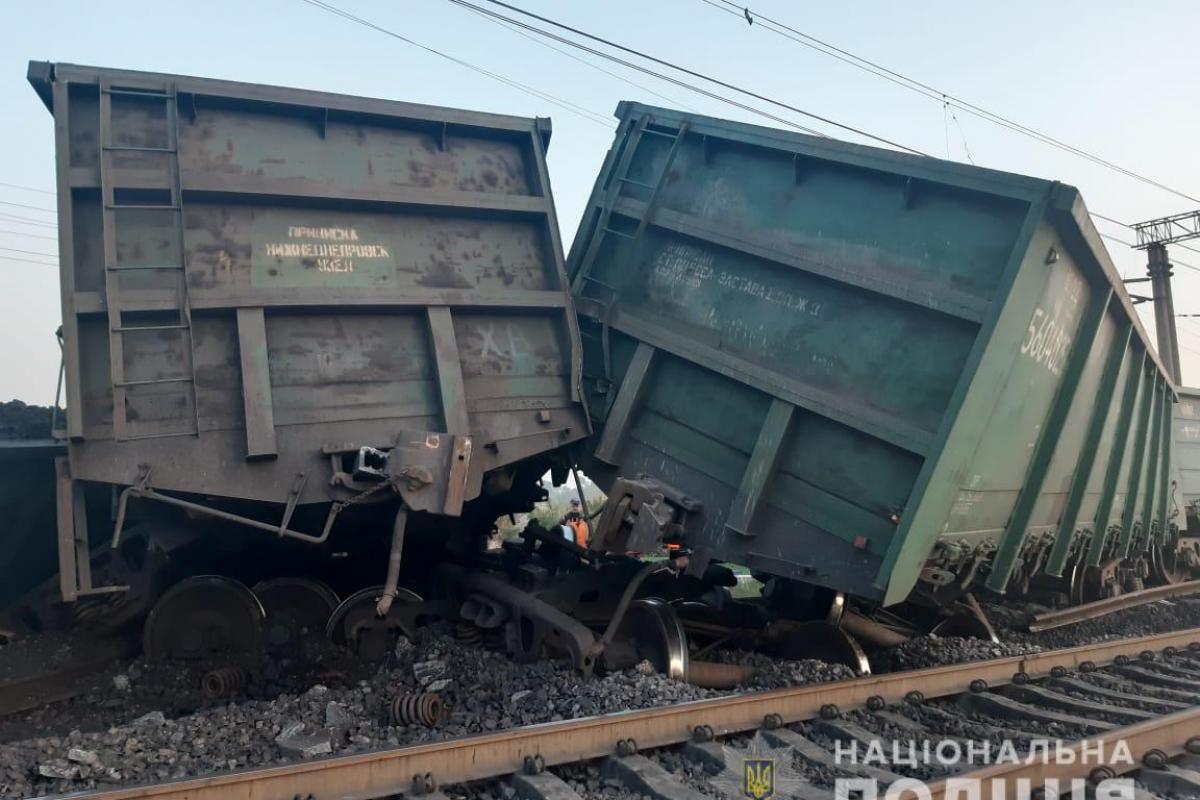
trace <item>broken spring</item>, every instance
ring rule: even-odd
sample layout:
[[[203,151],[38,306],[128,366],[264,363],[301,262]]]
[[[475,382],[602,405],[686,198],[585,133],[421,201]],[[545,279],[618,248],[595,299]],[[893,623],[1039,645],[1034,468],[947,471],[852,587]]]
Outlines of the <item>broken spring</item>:
[[[430,727],[434,726],[441,722],[446,711],[446,707],[438,693],[425,692],[423,693],[407,694],[396,697],[392,702],[390,708],[392,721],[399,725],[409,725],[418,724]]]

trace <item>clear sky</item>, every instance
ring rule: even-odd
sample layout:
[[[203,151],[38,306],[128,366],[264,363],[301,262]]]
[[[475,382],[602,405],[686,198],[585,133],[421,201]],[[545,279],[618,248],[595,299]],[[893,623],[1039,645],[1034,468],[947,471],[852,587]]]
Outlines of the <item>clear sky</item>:
[[[571,111],[297,0],[213,0],[169,3],[81,0],[35,3],[4,0],[5,37],[0,50],[0,181],[50,192],[55,184],[51,118],[24,79],[29,58],[249,81],[522,115],[551,116],[555,127],[548,160],[564,239],[569,244],[611,136],[611,113],[620,99],[638,99],[746,121],[764,121],[719,102],[609,64],[605,68],[643,85],[630,85],[443,0],[332,0],[334,4],[381,26],[588,110]],[[1200,198],[1200,106],[1199,3],[1194,0],[1080,0],[984,2],[864,0],[858,2],[753,0],[751,9]],[[938,156],[1072,183],[1081,188],[1090,209],[1122,221],[1139,221],[1200,206],[965,114],[948,115],[942,105],[746,23],[699,0],[515,0],[515,4]],[[50,403],[60,360],[53,335],[60,318],[56,267],[49,265],[55,252],[52,194],[0,187],[0,282],[0,398]],[[1200,385],[1200,323],[1200,318],[1180,321],[1184,383]],[[1181,313],[1200,313],[1200,269],[1176,268],[1176,308]],[[1143,255],[1110,241],[1110,250],[1125,275],[1144,274]],[[1129,240],[1133,232],[1099,221],[1100,231]],[[824,132],[858,140],[827,125],[791,116]],[[1173,249],[1173,254],[1200,268],[1200,253]],[[1153,313],[1141,306],[1150,335]]]

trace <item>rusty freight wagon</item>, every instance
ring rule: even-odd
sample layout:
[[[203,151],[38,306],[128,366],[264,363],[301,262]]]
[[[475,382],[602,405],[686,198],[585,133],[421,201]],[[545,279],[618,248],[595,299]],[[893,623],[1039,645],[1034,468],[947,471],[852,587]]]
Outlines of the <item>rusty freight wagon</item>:
[[[392,530],[388,595],[392,594],[407,515],[414,511],[409,533],[431,530],[442,540],[463,529],[485,531],[498,515],[531,507],[546,468],[567,469],[561,449],[589,433],[579,389],[578,335],[567,289],[545,159],[549,121],[197,78],[34,62],[28,79],[55,120],[68,456],[59,465],[61,593],[65,599],[129,591],[129,577],[91,574],[88,542],[120,542],[125,530],[186,529],[183,539],[219,528],[244,580],[270,577],[291,554],[249,559],[241,548],[282,539],[352,550],[369,537],[367,520],[386,509],[382,557],[369,560],[360,580],[381,584]],[[221,594],[216,579],[201,594]]]
[[[1075,189],[1057,183],[626,102],[616,110],[621,125],[590,199],[567,263],[582,323],[585,391],[599,430],[590,471],[613,491],[597,537],[603,547],[644,550],[671,538],[692,549],[692,570],[717,560],[886,605],[919,598],[941,606],[976,585],[1019,592],[1050,581],[1089,599],[1123,590],[1174,544],[1170,420],[1175,394]]]

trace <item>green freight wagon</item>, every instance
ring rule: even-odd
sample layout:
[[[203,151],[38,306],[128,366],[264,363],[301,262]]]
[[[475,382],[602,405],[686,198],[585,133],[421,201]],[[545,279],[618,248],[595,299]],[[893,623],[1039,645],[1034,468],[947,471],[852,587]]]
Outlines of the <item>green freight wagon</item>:
[[[597,541],[609,549],[645,549],[655,536],[691,547],[693,571],[719,560],[892,605],[914,591],[952,594],[982,583],[996,592],[1028,587],[1034,577],[1089,574],[1096,592],[1118,591],[1109,565],[1171,544],[1170,411],[1176,396],[1075,188],[1058,183],[623,101],[615,112],[621,124],[586,209],[567,263],[583,334],[585,395],[598,428],[590,471],[614,492]]]

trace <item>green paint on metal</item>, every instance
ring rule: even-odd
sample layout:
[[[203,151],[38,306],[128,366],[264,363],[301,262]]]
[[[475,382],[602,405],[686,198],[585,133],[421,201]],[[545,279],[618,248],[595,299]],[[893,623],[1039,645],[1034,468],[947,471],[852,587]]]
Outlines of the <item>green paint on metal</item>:
[[[629,476],[645,473],[704,501],[704,510],[688,520],[686,538],[700,552],[892,604],[906,598],[939,540],[976,544],[1012,532],[1002,560],[1013,562],[1026,535],[1073,534],[1118,488],[1139,386],[1132,361],[1140,361],[1146,341],[1122,292],[1103,302],[1120,283],[1074,188],[632,103],[620,104],[618,134],[594,187],[569,259],[584,345],[585,392],[592,408],[622,408],[605,438],[606,470]],[[655,366],[638,396],[612,404],[637,347],[655,348]],[[770,409],[790,407],[787,426],[777,412],[770,443],[760,431]]]
[[[1057,390],[1041,431],[1018,496],[993,562],[987,582],[988,588],[998,592],[1004,591],[1020,553],[1034,508],[1043,490],[1044,482],[1070,410],[1097,333],[1104,318],[1112,289],[1105,285],[1101,290],[1092,292],[1074,335]],[[1022,353],[1028,355],[1033,346],[1029,341],[1022,343]]]
[[[1099,564],[1102,556],[1104,542],[1107,537],[1114,505],[1119,486],[1119,481],[1130,435],[1139,393],[1144,383],[1146,355],[1143,351],[1132,359],[1121,402],[1120,415],[1107,464],[1106,472],[1092,528],[1093,533],[1086,556],[1086,563],[1094,566]]]
[[[1172,393],[1169,389],[1164,396],[1162,412],[1162,445],[1163,451],[1159,460],[1159,489],[1157,503],[1157,520],[1160,527],[1153,541],[1161,543],[1167,540],[1169,531],[1169,522],[1167,514],[1168,499],[1174,488],[1171,474],[1173,461],[1173,438],[1171,434],[1173,413],[1173,400]]]
[[[1070,553],[1084,496],[1097,460],[1097,455],[1103,433],[1112,409],[1112,399],[1117,388],[1119,375],[1128,357],[1132,326],[1126,323],[1121,328],[1121,332],[1113,339],[1100,382],[1099,390],[1092,408],[1083,446],[1079,452],[1070,491],[1046,568],[1048,574],[1060,576]]]
[[[1160,472],[1160,460],[1164,452],[1164,409],[1167,404],[1166,397],[1169,393],[1169,388],[1164,384],[1160,384],[1155,403],[1151,410],[1153,417],[1153,433],[1151,447],[1147,458],[1145,486],[1142,513],[1141,542],[1144,551],[1150,547],[1155,500],[1155,490]]]
[[[1144,391],[1144,400],[1139,410],[1139,421],[1136,444],[1131,454],[1131,464],[1129,478],[1129,486],[1125,496],[1125,505],[1121,520],[1121,530],[1116,553],[1122,556],[1128,553],[1133,538],[1137,504],[1142,486],[1142,478],[1148,458],[1147,444],[1149,443],[1153,417],[1158,395],[1159,383],[1153,371],[1149,371],[1146,377],[1147,385]]]

